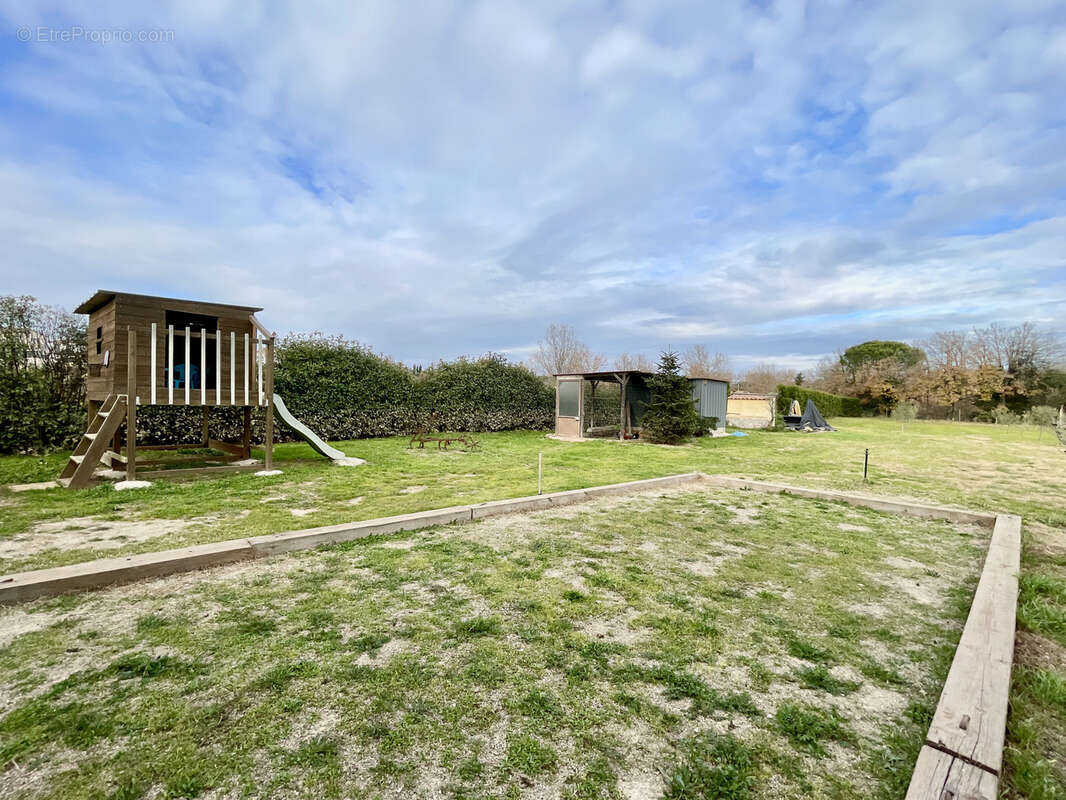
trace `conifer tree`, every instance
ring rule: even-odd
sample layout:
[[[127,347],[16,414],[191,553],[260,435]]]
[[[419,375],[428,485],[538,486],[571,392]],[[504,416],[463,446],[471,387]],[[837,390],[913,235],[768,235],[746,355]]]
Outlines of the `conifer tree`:
[[[641,436],[655,443],[681,444],[699,431],[700,421],[691,392],[690,382],[680,371],[678,355],[673,352],[663,352],[661,356],[657,373],[648,380],[651,396],[650,401],[645,410],[641,426]]]

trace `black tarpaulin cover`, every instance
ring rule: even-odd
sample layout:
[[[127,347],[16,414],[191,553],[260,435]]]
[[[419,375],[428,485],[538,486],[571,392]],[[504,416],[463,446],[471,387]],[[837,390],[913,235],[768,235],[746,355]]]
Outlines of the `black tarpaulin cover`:
[[[835,431],[836,429],[829,425],[818,409],[813,400],[808,399],[805,410],[800,422],[800,429],[820,431]]]

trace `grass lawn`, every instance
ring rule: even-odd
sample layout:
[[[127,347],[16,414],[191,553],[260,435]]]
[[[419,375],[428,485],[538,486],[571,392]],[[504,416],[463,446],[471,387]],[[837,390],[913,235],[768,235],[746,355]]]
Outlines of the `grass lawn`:
[[[537,519],[537,529],[509,539],[514,548],[501,556],[470,530],[402,539],[414,548],[397,552],[382,542],[328,550],[202,576],[175,579],[166,601],[138,587],[33,605],[29,616],[54,615],[42,631],[19,609],[0,611],[0,636],[29,627],[0,650],[4,712],[0,727],[0,796],[16,785],[9,779],[52,746],[53,767],[65,754],[78,762],[67,797],[115,772],[114,759],[157,765],[117,792],[178,781],[164,792],[180,797],[181,763],[205,771],[205,752],[219,754],[208,787],[228,775],[261,793],[265,779],[299,792],[327,794],[363,768],[386,789],[414,781],[402,756],[384,758],[397,736],[435,755],[444,795],[478,789],[534,795],[585,770],[564,787],[611,785],[606,769],[624,778],[613,731],[643,731],[661,750],[645,753],[647,764],[686,781],[674,797],[741,796],[752,778],[760,794],[803,795],[803,763],[842,782],[808,779],[820,794],[846,796],[869,786],[900,796],[898,775],[908,773],[925,717],[914,707],[912,731],[890,705],[900,738],[884,774],[868,766],[846,771],[838,762],[868,764],[879,739],[850,712],[854,696],[893,685],[862,672],[866,657],[911,682],[899,694],[932,707],[951,647],[940,648],[966,608],[949,602],[920,617],[876,624],[878,617],[826,601],[817,580],[803,580],[804,543],[833,531],[848,511],[787,500],[771,516],[807,515],[802,525],[759,524],[736,527],[706,497],[662,500],[662,530],[643,515],[587,512],[580,538],[552,535],[563,522]],[[1023,568],[1006,786],[1012,796],[1066,798],[1066,456],[1049,433],[1021,427],[841,419],[835,435],[759,433],[676,448],[617,442],[563,443],[529,432],[483,435],[479,452],[410,451],[400,438],[341,443],[341,448],[371,462],[359,468],[333,467],[299,443],[275,448],[279,477],[231,476],[115,493],[110,487],[0,494],[0,572],[535,493],[537,452],[544,452],[546,492],[695,470],[905,496],[1024,516]],[[719,596],[677,585],[692,606],[673,606],[663,596],[683,566],[642,551],[602,556],[619,586],[590,586],[585,550],[607,537],[658,537],[665,553],[692,546],[712,560],[748,547],[709,577],[687,578]],[[938,574],[949,597],[967,602],[973,587],[975,538],[935,535],[936,546],[959,545],[951,564],[929,563],[902,540],[884,538],[880,516],[864,526],[902,549],[888,554],[870,550],[870,533],[849,531],[855,575],[886,570],[885,557],[909,558]],[[562,654],[545,701],[561,715],[527,720],[512,693],[539,690],[532,676],[551,650]],[[0,458],[0,484],[54,478],[66,458]],[[309,691],[346,692],[382,707],[372,721],[349,704],[330,713],[313,707]],[[630,643],[589,636],[582,619],[618,616],[642,633]],[[829,658],[800,665],[778,659],[790,629]],[[664,633],[652,622],[673,615],[692,649],[662,650]],[[504,750],[503,760],[465,758],[478,731]],[[750,694],[758,715],[715,708],[709,697]],[[740,787],[734,795],[701,790],[720,780],[698,764],[719,764]],[[856,614],[863,644],[829,633],[840,615]],[[251,682],[277,662],[295,664],[274,690]],[[489,702],[525,736],[515,745],[493,728]],[[567,570],[582,576],[584,600],[555,597]],[[334,613],[320,640],[296,607]],[[801,691],[796,713],[778,713],[774,687]],[[570,670],[587,661],[595,697],[571,685]],[[149,756],[163,724],[181,726],[166,752]],[[506,675],[498,686],[478,683],[476,663],[484,649],[487,669]],[[349,762],[354,741],[379,743],[358,769]],[[893,517],[888,527],[904,538],[929,531]],[[532,545],[564,541],[554,567]],[[628,583],[633,558],[657,589]],[[905,672],[891,662],[918,648],[927,652]],[[418,569],[445,575],[443,592],[422,581]],[[864,448],[871,449],[871,483],[860,481]],[[846,583],[850,604],[868,602],[855,583]],[[411,732],[401,723],[421,710],[426,723]],[[562,571],[557,580],[524,576],[541,568]],[[67,740],[84,718],[87,745]],[[33,720],[42,714],[66,720],[59,729]],[[896,626],[897,642],[868,633]],[[476,631],[468,635],[450,628],[466,618]],[[678,536],[670,519],[702,535]],[[681,674],[698,677],[685,696]],[[753,561],[763,578],[742,577]],[[766,554],[785,547],[781,564]],[[352,668],[338,687],[341,662]],[[629,709],[616,694],[637,697]],[[728,609],[747,609],[738,623]]]
[[[0,760],[10,763],[6,785],[33,797],[403,797],[791,797],[894,797],[902,793],[952,655],[987,542],[988,530],[897,517],[823,502],[716,489],[657,493],[362,542],[108,591],[39,602],[16,611],[6,625],[22,632],[0,655],[6,713],[0,723]]]

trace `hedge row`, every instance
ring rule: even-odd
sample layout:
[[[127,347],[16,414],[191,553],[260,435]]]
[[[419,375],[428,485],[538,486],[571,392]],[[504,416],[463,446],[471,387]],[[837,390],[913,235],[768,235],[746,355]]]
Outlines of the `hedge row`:
[[[275,389],[292,413],[327,441],[407,434],[419,429],[482,432],[522,429],[551,429],[554,416],[554,390],[527,368],[510,363],[500,354],[440,363],[426,369],[413,369],[376,354],[352,341],[314,337],[287,337],[276,348]],[[0,393],[0,407],[35,409],[29,414],[10,413],[10,441],[3,441],[6,452],[39,448],[39,442],[59,442],[68,446],[79,438],[86,422],[83,404],[63,408],[63,414],[42,415],[29,400],[42,392],[28,379]],[[203,413],[201,407],[143,407],[138,413],[138,442],[142,444],[192,444],[201,440]],[[210,437],[226,441],[240,441],[244,417],[240,409],[214,408],[210,414]],[[252,439],[257,443],[263,442],[265,418],[262,408],[253,410]],[[279,420],[275,427],[277,441],[289,441],[295,437]],[[66,430],[45,435],[38,430],[44,418]]]
[[[527,413],[471,409],[467,413],[455,412],[443,415],[418,409],[404,408],[376,408],[335,412],[315,412],[299,415],[299,419],[324,439],[333,441],[408,434],[418,429],[481,432],[521,429],[544,430],[552,427],[553,411],[531,411]],[[202,436],[202,411],[199,407],[141,407],[138,413],[138,443],[143,444],[195,444]],[[239,409],[213,408],[210,414],[209,437],[225,441],[241,441],[243,416]],[[252,418],[252,442],[263,443],[266,416],[262,409],[255,409]],[[275,442],[293,441],[297,437],[275,416]]]
[[[793,385],[778,385],[777,412],[779,417],[785,417],[793,399],[798,400],[801,410],[805,408],[808,399],[813,400],[824,417],[858,417],[863,415],[863,409],[860,401],[856,398],[841,396]]]
[[[503,355],[490,354],[477,358],[438,363],[426,369],[412,369],[378,355],[356,343],[318,337],[293,337],[278,343],[274,390],[282,396],[291,412],[324,438],[335,440],[403,434],[419,429],[485,432],[520,429],[550,429],[554,418],[554,390],[526,367],[509,363]]]

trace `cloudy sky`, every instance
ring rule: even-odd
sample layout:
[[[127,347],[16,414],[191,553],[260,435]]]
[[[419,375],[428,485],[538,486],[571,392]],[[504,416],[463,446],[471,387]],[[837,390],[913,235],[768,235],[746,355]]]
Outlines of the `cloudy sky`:
[[[1066,332],[1066,7],[1060,2],[773,2],[723,3],[381,0],[327,3],[97,3],[95,9],[4,0],[0,14],[0,289],[71,307],[98,287],[260,305],[268,327],[344,334],[408,362],[495,350],[524,359],[550,322],[570,322],[593,348],[610,355],[700,344],[729,353],[738,367],[764,360],[803,368],[827,352],[870,338],[919,339],[931,330],[1027,320]]]

